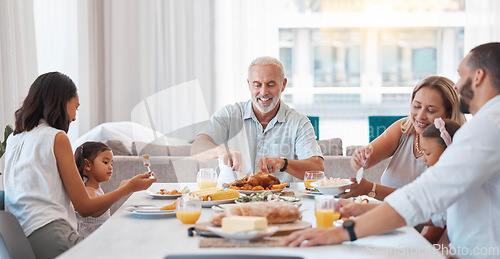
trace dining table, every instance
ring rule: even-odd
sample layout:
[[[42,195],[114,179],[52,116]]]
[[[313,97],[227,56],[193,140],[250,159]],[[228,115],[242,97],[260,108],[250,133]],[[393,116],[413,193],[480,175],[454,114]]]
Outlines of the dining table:
[[[197,235],[189,236],[188,229],[194,225],[183,224],[177,219],[175,213],[148,216],[135,213],[129,209],[134,206],[150,205],[157,206],[165,206],[173,203],[176,199],[165,199],[151,194],[161,189],[175,190],[181,190],[187,187],[192,191],[198,190],[197,183],[155,183],[147,190],[133,193],[119,209],[101,226],[86,238],[73,247],[57,257],[62,259],[89,258],[167,258],[192,255],[193,259],[201,256],[220,255],[233,255],[229,258],[236,258],[250,255],[273,256],[288,256],[302,258],[428,258],[446,258],[412,227],[405,226],[389,232],[362,238],[352,242],[345,242],[341,244],[305,247],[264,246],[200,247],[202,240],[208,238]],[[302,214],[302,221],[310,223],[312,227],[316,226],[314,210],[314,195],[306,192],[303,182],[293,182],[285,190],[294,192],[300,203],[299,209]],[[204,207],[197,223],[199,225],[208,224],[213,213],[216,213],[213,207]]]

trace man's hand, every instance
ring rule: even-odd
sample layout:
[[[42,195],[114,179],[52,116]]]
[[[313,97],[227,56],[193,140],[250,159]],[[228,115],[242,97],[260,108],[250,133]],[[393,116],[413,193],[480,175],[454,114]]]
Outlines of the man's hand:
[[[231,168],[233,171],[242,172],[242,157],[241,152],[233,150],[232,150],[223,146],[218,146],[217,149],[218,158],[223,162],[223,164]]]
[[[283,168],[285,163],[283,158],[270,158],[264,157],[259,160],[259,171],[263,172],[264,173],[274,173]]]

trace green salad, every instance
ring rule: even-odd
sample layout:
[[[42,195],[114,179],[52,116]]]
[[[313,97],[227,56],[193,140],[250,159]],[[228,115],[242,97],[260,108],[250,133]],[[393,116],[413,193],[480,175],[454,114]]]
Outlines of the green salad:
[[[260,193],[254,193],[250,195],[246,196],[242,196],[236,199],[236,202],[243,203],[253,202],[262,201],[281,201],[296,202],[300,200],[294,197],[283,197],[277,194],[273,194],[270,190],[267,190]]]

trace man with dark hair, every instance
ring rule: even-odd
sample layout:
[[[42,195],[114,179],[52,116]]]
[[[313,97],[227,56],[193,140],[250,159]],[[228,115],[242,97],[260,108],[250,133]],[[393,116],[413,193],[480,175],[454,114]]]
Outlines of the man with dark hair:
[[[473,49],[462,61],[458,69],[460,79],[454,86],[459,94],[462,111],[471,113],[475,117],[457,131],[451,144],[442,155],[437,163],[413,182],[394,192],[385,199],[385,203],[353,220],[345,221],[344,226],[328,229],[310,229],[293,233],[283,241],[283,245],[294,246],[305,246],[340,243],[362,237],[386,232],[405,225],[414,226],[431,220],[436,225],[441,226],[446,224],[451,243],[449,247],[460,253],[458,257],[479,256],[499,257],[500,253],[500,224],[498,220],[500,213],[500,64],[500,42],[481,45]]]

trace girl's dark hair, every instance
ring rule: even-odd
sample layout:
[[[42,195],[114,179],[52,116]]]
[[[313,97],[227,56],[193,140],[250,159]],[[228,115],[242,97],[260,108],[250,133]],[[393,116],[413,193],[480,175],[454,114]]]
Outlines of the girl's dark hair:
[[[40,75],[33,83],[30,88],[27,96],[23,102],[23,106],[15,112],[15,128],[14,135],[25,131],[29,131],[38,126],[40,119],[45,119],[50,126],[67,132],[69,128],[70,120],[66,109],[68,101],[77,96],[77,89],[73,81],[67,76],[59,72],[51,72]]]
[[[111,149],[105,144],[101,142],[93,142],[89,141],[79,146],[75,151],[74,156],[77,167],[83,181],[84,180],[89,177],[85,173],[85,168],[86,164],[85,159],[92,163],[97,156],[101,153],[105,151],[111,151]]]
[[[435,127],[435,124],[431,124],[423,131],[422,136],[422,137],[427,138],[436,138],[444,150],[448,147],[440,135],[441,134],[440,130]],[[442,119],[445,123],[445,127],[451,138],[453,139],[453,137],[456,132],[460,127],[460,125],[456,122],[452,120],[448,119]]]

